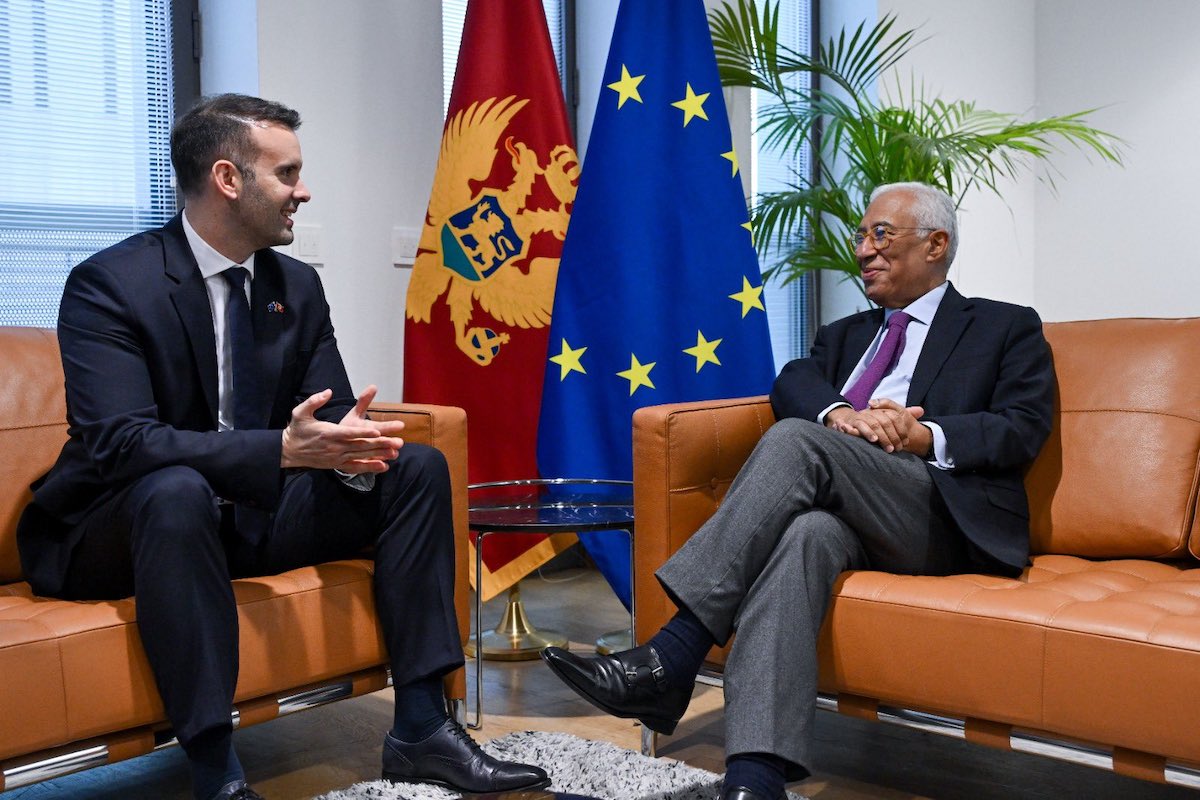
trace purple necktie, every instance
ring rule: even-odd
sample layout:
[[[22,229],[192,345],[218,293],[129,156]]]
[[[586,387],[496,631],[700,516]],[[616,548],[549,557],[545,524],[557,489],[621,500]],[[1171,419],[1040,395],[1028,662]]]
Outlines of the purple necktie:
[[[906,327],[913,317],[902,311],[896,311],[889,317],[884,338],[878,350],[861,376],[846,392],[844,398],[858,411],[866,408],[873,392],[877,389],[883,377],[895,367],[903,351],[906,339]]]

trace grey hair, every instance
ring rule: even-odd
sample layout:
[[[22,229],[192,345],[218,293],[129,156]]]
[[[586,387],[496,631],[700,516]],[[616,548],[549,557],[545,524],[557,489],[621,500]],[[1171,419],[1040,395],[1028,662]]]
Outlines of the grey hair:
[[[948,233],[948,241],[944,263],[947,270],[953,261],[958,247],[958,232],[956,208],[953,199],[944,191],[931,185],[919,182],[898,182],[878,186],[871,192],[870,201],[888,192],[901,190],[913,193],[914,199],[911,209],[918,226],[943,230]]]

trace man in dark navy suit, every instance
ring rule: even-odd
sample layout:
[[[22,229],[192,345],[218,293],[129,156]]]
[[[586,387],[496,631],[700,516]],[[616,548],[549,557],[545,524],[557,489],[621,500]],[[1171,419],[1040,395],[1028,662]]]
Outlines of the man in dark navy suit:
[[[957,245],[956,211],[950,196],[928,185],[907,183],[878,187],[853,240],[868,298],[881,307],[831,323],[819,330],[810,357],[789,362],[776,380],[770,399],[777,418],[736,478],[719,510],[656,574],[680,610],[646,645],[608,657],[582,658],[552,647],[542,655],[560,677],[595,705],[618,716],[638,718],[652,729],[670,733],[686,709],[704,655],[737,632],[725,673],[727,771],[721,797],[730,800],[773,800],[783,796],[784,782],[806,777],[817,681],[816,640],[839,572],[864,568],[911,574],[974,572],[1019,575],[1028,558],[1028,510],[1021,475],[1049,435],[1053,393],[1053,369],[1038,315],[1030,308],[961,296],[946,279]]]
[[[23,567],[37,593],[79,600],[136,596],[138,629],[173,729],[192,764],[196,798],[259,798],[247,784],[231,742],[231,711],[238,670],[238,622],[230,577],[268,574],[360,553],[372,546],[376,565],[376,599],[395,684],[395,723],[384,742],[383,769],[387,779],[437,782],[467,793],[538,788],[549,784],[542,769],[499,761],[485,754],[447,714],[440,678],[463,663],[452,596],[454,576],[450,482],[444,458],[432,448],[402,442],[402,422],[373,422],[365,414],[377,391],[373,385],[354,397],[338,349],[320,281],[311,267],[269,249],[293,241],[292,216],[311,197],[300,176],[299,114],[279,104],[241,95],[223,95],[202,102],[179,121],[172,134],[172,159],[186,207],[172,222],[99,252],[73,269],[64,290],[58,329],[65,374],[70,437],[52,471],[38,481],[17,532]]]

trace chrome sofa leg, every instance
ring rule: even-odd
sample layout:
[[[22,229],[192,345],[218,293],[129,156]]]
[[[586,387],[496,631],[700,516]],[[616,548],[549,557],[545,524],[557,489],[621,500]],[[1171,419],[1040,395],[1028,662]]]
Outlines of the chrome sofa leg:
[[[459,724],[465,727],[466,723],[466,703],[465,699],[448,699],[447,702],[449,716]]]
[[[656,757],[657,753],[657,742],[658,734],[645,725],[641,725],[641,751],[642,755],[650,757]]]

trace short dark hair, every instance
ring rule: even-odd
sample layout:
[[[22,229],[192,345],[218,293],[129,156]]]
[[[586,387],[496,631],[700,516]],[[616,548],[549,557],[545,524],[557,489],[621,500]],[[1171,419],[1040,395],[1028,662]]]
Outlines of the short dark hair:
[[[222,94],[203,99],[178,120],[171,133],[171,157],[180,189],[185,196],[193,196],[201,190],[214,162],[223,159],[230,160],[250,181],[254,176],[250,166],[257,154],[248,127],[255,123],[277,123],[294,131],[302,124],[299,113],[279,103],[241,94]]]

